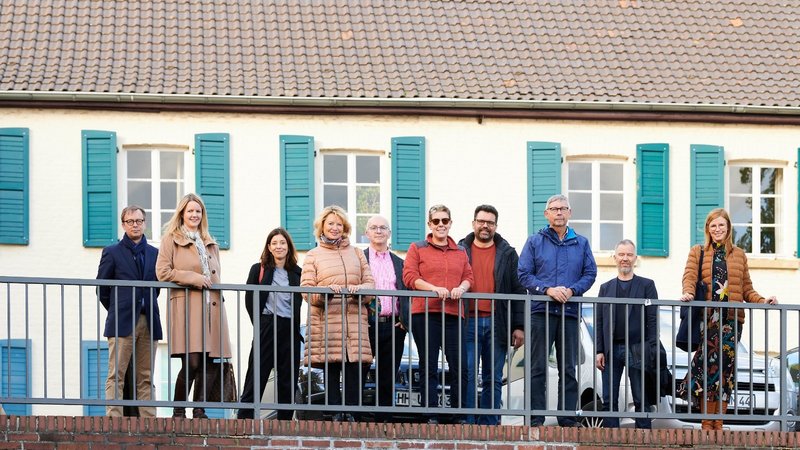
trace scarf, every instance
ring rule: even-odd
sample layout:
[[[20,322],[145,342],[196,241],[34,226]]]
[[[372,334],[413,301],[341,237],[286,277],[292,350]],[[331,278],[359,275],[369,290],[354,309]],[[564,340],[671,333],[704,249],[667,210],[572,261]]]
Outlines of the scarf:
[[[320,238],[320,242],[336,247],[340,247],[339,246],[342,241],[341,237],[337,239],[333,240],[332,240],[328,238],[323,234],[321,234],[319,238]]]
[[[201,236],[200,232],[192,232],[182,226],[182,230],[185,236],[191,240],[194,244],[198,252],[201,266],[204,276],[210,277],[210,271],[208,263],[208,255],[207,250]]]
[[[147,247],[147,241],[144,234],[138,244],[133,242],[126,233],[120,241],[122,245],[130,250],[137,267],[138,271],[139,280],[144,280],[144,267],[145,251]]]

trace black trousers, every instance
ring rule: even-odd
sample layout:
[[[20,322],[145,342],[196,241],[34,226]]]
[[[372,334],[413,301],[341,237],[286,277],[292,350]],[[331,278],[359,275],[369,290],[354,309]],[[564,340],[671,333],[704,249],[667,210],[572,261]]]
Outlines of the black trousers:
[[[369,327],[369,339],[372,352],[375,358],[376,368],[376,387],[377,405],[384,406],[394,406],[394,382],[401,362],[406,334],[405,330],[396,326],[395,317],[379,318],[377,322],[370,316]]]
[[[260,400],[272,369],[276,370],[275,384],[277,388],[277,402],[285,404],[292,403],[298,377],[300,354],[300,343],[297,337],[298,329],[292,330],[292,319],[273,315],[262,315],[260,317],[260,354],[259,358],[260,370],[259,390],[255,391],[254,380],[254,347],[250,351],[241,402],[245,403],[254,401],[256,394]],[[279,410],[276,417],[280,420],[292,420],[294,410]],[[255,410],[248,408],[238,410],[237,418],[253,418]]]

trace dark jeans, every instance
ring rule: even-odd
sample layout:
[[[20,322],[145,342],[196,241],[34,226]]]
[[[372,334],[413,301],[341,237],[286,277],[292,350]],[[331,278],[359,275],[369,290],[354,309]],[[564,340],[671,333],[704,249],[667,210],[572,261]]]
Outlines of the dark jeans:
[[[506,361],[507,349],[505,345],[494,338],[493,317],[471,317],[466,320],[465,333],[465,348],[464,352],[466,360],[467,380],[464,392],[464,408],[475,408],[476,384],[479,362],[481,370],[481,391],[479,407],[483,409],[497,409],[501,408],[503,376],[503,367]],[[478,415],[470,418],[467,422],[488,425],[498,425],[500,421],[500,415]]]
[[[605,352],[605,358],[606,364],[605,369],[602,373],[603,393],[603,403],[605,411],[619,411],[619,393],[623,369],[627,366],[627,371],[636,412],[641,412],[650,410],[643,405],[642,384],[641,343],[632,344],[630,353],[624,343],[613,343],[613,352]],[[619,417],[606,417],[603,422],[606,427],[619,428]],[[651,419],[636,419],[636,428],[651,429]]]
[[[548,372],[550,348],[555,342],[556,358],[559,379],[557,393],[558,402],[557,411],[575,412],[578,408],[578,383],[576,377],[576,365],[580,342],[578,323],[577,318],[555,314],[540,312],[531,314],[531,340],[530,351],[532,371],[531,378],[531,407],[535,410],[549,410],[546,401],[546,392],[548,388]],[[562,426],[573,425],[576,421],[574,416],[557,416],[558,423]],[[544,416],[532,416],[532,424],[543,424]]]
[[[275,383],[277,388],[277,402],[287,404],[292,403],[295,389],[297,385],[300,354],[300,341],[291,337],[298,333],[298,329],[292,330],[292,319],[271,315],[260,315],[260,344],[259,353],[260,375],[258,394],[260,400],[269,377],[271,370],[276,369]],[[254,383],[254,347],[251,348],[241,401],[245,403],[253,402],[256,395]],[[292,420],[294,410],[279,410],[276,417],[281,420]],[[243,408],[238,411],[237,418],[253,418],[254,410],[249,408]]]
[[[342,405],[342,388],[344,391],[344,405],[362,405],[363,399],[361,398],[366,375],[370,365],[357,362],[343,362],[327,362],[327,372],[325,378],[326,388],[329,405]],[[340,411],[343,412],[348,412],[356,416],[360,414],[349,411]]]
[[[463,320],[458,316],[433,312],[428,314],[420,313],[412,315],[412,331],[419,355],[419,367],[421,378],[422,405],[434,408],[438,406],[439,382],[439,349],[443,350],[449,368],[450,392],[450,406],[456,408],[461,406],[461,390],[466,384],[466,369],[459,357],[463,335]]]
[[[404,346],[406,331],[396,325],[395,317],[379,318],[376,325],[374,317],[370,317],[369,326],[369,339],[372,352],[375,357],[376,371],[376,404],[382,406],[394,406],[394,384],[396,380],[396,375],[401,362]],[[376,418],[388,419],[392,414],[376,414]]]

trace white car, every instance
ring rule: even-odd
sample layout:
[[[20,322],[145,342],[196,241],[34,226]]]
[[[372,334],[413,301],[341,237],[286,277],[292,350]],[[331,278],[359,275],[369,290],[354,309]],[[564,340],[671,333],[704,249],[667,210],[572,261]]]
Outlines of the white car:
[[[601,373],[595,366],[593,338],[585,320],[581,319],[580,324],[580,349],[578,353],[578,363],[576,373],[579,386],[579,415],[584,411],[593,411],[601,409],[602,387]],[[506,365],[502,398],[503,409],[521,410],[525,407],[525,355],[527,350],[524,346],[513,354],[510,366]],[[547,409],[553,411],[557,409],[559,391],[558,386],[558,372],[554,345],[549,356],[547,383]],[[503,415],[501,421],[502,425],[524,425],[524,416]],[[581,421],[584,426],[594,426],[598,422],[596,418],[583,416]],[[546,416],[544,425],[557,425],[556,416]]]

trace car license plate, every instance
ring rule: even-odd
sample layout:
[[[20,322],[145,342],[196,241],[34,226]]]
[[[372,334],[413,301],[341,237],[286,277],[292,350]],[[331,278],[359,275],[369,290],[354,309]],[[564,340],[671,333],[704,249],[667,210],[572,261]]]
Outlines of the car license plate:
[[[422,402],[421,393],[416,391],[409,392],[407,391],[397,391],[396,394],[395,404],[398,406],[420,406]],[[445,406],[450,406],[450,396],[449,392],[445,392],[445,397],[446,401]],[[438,406],[441,407],[442,405],[442,395],[440,391],[438,394]]]
[[[739,392],[740,393],[735,392],[731,394],[731,398],[729,402],[729,408],[748,409],[755,406],[755,394]]]

